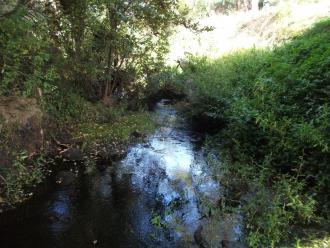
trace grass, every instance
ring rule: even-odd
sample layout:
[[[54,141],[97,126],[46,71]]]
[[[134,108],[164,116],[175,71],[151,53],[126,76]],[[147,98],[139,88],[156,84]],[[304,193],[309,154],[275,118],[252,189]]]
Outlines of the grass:
[[[125,111],[119,107],[108,110],[109,119],[104,123],[99,123],[94,121],[90,121],[86,123],[81,123],[76,126],[74,134],[75,138],[83,141],[85,147],[94,146],[92,145],[105,143],[115,145],[126,143],[131,141],[133,132],[137,132],[142,134],[146,134],[153,131],[155,128],[155,124],[152,118],[150,113],[142,111],[136,112]]]
[[[227,199],[222,206],[226,211],[237,206],[237,202],[241,203],[244,217],[247,243],[252,247],[279,247],[289,236],[299,238],[291,233],[294,226],[305,226],[311,223],[323,225],[330,217],[329,205],[330,189],[329,151],[330,143],[330,107],[329,103],[330,61],[330,18],[317,23],[311,28],[289,41],[272,49],[259,49],[255,48],[238,50],[214,59],[206,57],[189,56],[186,61],[186,65],[181,72],[166,71],[173,76],[160,77],[171,79],[169,83],[178,90],[185,89],[190,106],[187,111],[192,116],[198,117],[206,113],[220,124],[216,135],[209,140],[210,151],[217,149],[222,155],[222,163],[214,162],[215,173],[220,181]],[[180,87],[175,86],[181,83]]]

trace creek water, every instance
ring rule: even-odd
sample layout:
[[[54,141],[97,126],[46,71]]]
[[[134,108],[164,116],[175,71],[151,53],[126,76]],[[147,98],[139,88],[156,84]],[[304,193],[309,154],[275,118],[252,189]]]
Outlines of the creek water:
[[[212,217],[205,206],[216,206],[220,198],[220,185],[213,180],[203,153],[195,144],[195,134],[189,130],[185,121],[166,100],[162,100],[155,106],[154,117],[160,127],[144,143],[131,145],[124,159],[102,171],[98,171],[71,179],[69,183],[58,183],[46,198],[38,200],[23,210],[25,217],[6,225],[0,222],[0,247],[22,247],[26,248],[47,247],[111,247],[116,248],[143,247],[230,247],[228,240],[237,246],[240,235],[239,223],[233,218],[225,218],[221,220],[217,217]],[[61,172],[64,177],[66,172]]]

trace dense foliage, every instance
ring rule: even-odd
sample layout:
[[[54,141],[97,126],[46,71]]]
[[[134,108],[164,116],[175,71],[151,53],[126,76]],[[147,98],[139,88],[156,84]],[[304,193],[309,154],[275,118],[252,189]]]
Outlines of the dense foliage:
[[[34,116],[25,122],[8,125],[8,121],[1,114],[12,111],[6,105],[0,106],[0,203],[13,204],[24,200],[32,195],[29,190],[44,179],[43,161],[33,161],[34,156],[38,158],[44,155],[62,149],[60,138],[65,139],[66,147],[79,143],[86,156],[98,154],[103,144],[111,144],[110,151],[123,149],[122,145],[131,141],[134,130],[139,136],[154,129],[153,123],[149,115],[140,108],[141,91],[144,87],[146,75],[158,70],[164,64],[164,56],[167,51],[167,40],[173,26],[182,25],[196,30],[198,26],[186,18],[186,9],[176,1],[140,0],[123,1],[119,0],[57,0],[35,1],[10,0],[0,2],[0,100],[14,103],[25,97],[37,99],[36,109],[40,110],[40,130],[34,129],[32,124]],[[24,139],[19,145],[15,138],[24,136],[15,130],[19,130],[33,140],[33,133],[41,134],[34,139],[40,141],[40,146],[29,147],[29,139]],[[123,105],[125,110],[118,111]]]
[[[0,95],[9,96],[26,96],[39,98],[47,111],[54,115],[62,117],[74,115],[74,111],[81,113],[82,97],[91,100],[103,99],[104,103],[110,103],[114,97],[136,97],[146,75],[156,70],[163,64],[163,58],[167,50],[167,39],[172,26],[182,24],[187,26],[194,27],[184,16],[185,9],[174,1],[146,1],[88,0],[50,1],[35,1],[29,4],[20,4],[10,12],[0,17]]]
[[[216,161],[214,167],[224,188],[224,194],[228,193],[228,199],[232,199],[232,203],[224,203],[223,207],[230,206],[237,200],[244,204],[242,210],[245,217],[248,234],[247,241],[253,248],[259,245],[274,246],[279,242],[286,238],[292,225],[317,221],[320,216],[329,218],[330,174],[330,135],[330,111],[329,107],[330,91],[330,21],[326,20],[319,23],[302,35],[283,45],[270,50],[260,50],[256,49],[237,51],[215,60],[210,60],[204,57],[192,57],[181,64],[182,72],[170,70],[150,80],[161,82],[165,80],[178,90],[183,90],[188,96],[190,104],[189,112],[191,116],[205,116],[218,122],[218,134],[210,139],[210,147],[221,146],[223,160],[220,166]],[[233,199],[233,195],[244,196]]]

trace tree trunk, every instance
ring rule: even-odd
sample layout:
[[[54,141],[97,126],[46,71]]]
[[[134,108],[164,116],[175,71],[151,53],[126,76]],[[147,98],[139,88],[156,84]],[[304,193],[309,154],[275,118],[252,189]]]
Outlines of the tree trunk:
[[[102,100],[105,103],[109,102],[109,100],[111,92],[110,93],[111,89],[112,73],[113,56],[112,52],[112,48],[110,47],[109,46],[107,61],[106,76],[106,80],[104,92]]]
[[[117,10],[116,3],[115,6],[111,7],[108,6],[108,16],[110,24],[110,30],[108,40],[109,47],[107,60],[106,77],[106,82],[105,89],[103,97],[103,101],[105,104],[109,104],[110,102],[113,89],[114,88],[112,84],[113,82],[113,72],[115,68],[115,57],[114,59],[115,53],[115,46],[111,43],[114,38],[114,34],[117,34],[118,30],[116,29],[118,28],[116,15],[114,14]]]

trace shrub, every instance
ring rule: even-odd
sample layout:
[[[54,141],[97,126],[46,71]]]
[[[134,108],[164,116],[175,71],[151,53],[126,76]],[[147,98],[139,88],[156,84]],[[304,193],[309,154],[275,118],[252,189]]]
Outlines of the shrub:
[[[192,108],[190,112],[196,115],[207,112],[212,116],[221,120],[225,125],[219,125],[218,135],[213,138],[213,145],[220,143],[223,151],[230,151],[230,160],[235,166],[219,178],[222,183],[228,181],[230,190],[237,188],[252,196],[243,209],[247,226],[247,241],[253,248],[259,245],[274,246],[286,237],[284,233],[299,223],[309,222],[316,212],[323,217],[329,216],[330,174],[330,113],[329,109],[330,89],[330,19],[322,21],[306,32],[290,41],[272,50],[253,49],[236,51],[214,60],[203,57],[190,57],[188,62],[190,66],[175,78],[184,86],[192,83],[193,93],[188,95]],[[224,171],[230,165],[223,164],[220,169]],[[237,176],[238,180],[229,180]],[[237,181],[241,182],[233,186]],[[245,186],[249,191],[245,191]]]
[[[6,202],[13,204],[22,201],[32,195],[29,191],[30,188],[35,186],[43,181],[44,177],[44,162],[42,156],[31,160],[29,158],[26,154],[26,152],[23,152],[16,154],[15,159],[13,163],[13,167],[7,170],[3,169],[1,178],[3,188],[1,189],[0,193],[6,197]]]

